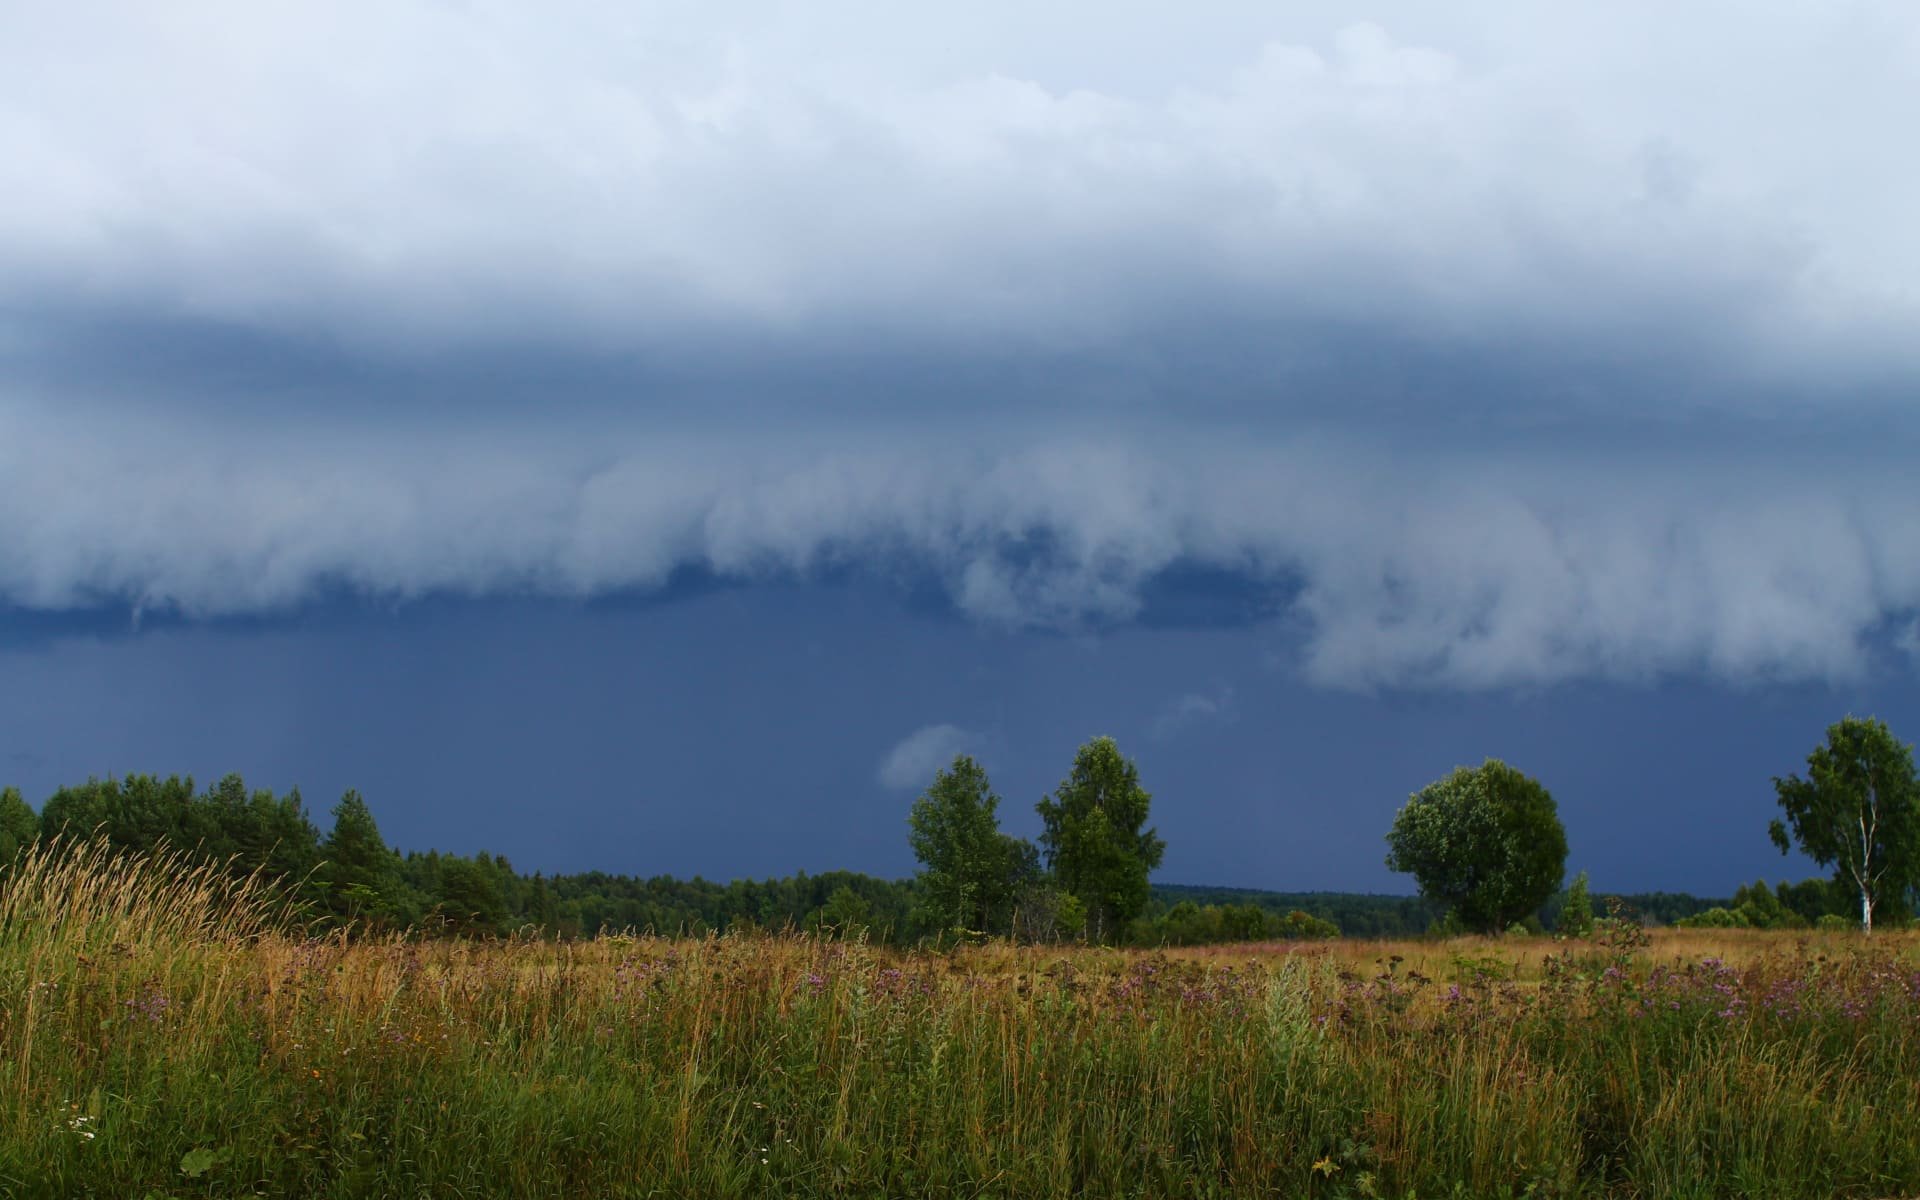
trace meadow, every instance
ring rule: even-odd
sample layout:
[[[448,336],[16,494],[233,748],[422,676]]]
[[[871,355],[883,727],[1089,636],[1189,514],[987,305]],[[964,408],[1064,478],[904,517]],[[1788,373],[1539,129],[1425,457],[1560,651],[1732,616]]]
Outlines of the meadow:
[[[1160,952],[991,944],[940,951],[889,950],[827,936],[743,934],[676,940],[615,935],[580,941],[351,939],[288,934],[269,891],[184,860],[41,842],[0,881],[0,1196],[1072,1196],[1880,1196],[1920,1193],[1920,942],[1913,936],[1605,929],[1597,938],[1271,943]]]

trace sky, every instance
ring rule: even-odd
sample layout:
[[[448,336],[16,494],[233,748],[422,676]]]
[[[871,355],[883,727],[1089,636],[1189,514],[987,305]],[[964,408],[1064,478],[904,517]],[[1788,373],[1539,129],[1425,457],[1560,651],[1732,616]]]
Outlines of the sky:
[[[1920,11],[1907,4],[1215,3],[1170,22],[1163,4],[634,3],[8,4],[0,4],[0,772],[34,799],[95,774],[233,772],[325,807],[357,786],[401,847],[501,851],[524,869],[756,876],[841,868],[907,874],[906,807],[954,753],[980,757],[1018,834],[1089,736],[1112,734],[1141,766],[1173,881],[1295,889],[1410,890],[1383,867],[1383,833],[1406,795],[1455,766],[1501,756],[1548,785],[1597,887],[1726,893],[1745,879],[1812,873],[1766,843],[1773,790],[1842,714],[1880,715],[1909,740],[1920,723],[1920,165],[1904,151],[1920,98]]]

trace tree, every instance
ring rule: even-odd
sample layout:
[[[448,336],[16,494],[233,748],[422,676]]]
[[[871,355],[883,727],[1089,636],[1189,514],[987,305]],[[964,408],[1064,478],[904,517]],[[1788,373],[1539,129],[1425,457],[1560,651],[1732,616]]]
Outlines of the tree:
[[[1853,899],[1846,888],[1825,877],[1813,877],[1795,883],[1779,882],[1775,888],[1775,894],[1783,906],[1807,925],[1812,926],[1823,917],[1831,915],[1843,915],[1851,910]]]
[[[1166,845],[1153,828],[1144,828],[1152,796],[1141,787],[1135,765],[1122,756],[1112,737],[1098,737],[1079,748],[1070,776],[1052,796],[1044,798],[1036,806],[1045,826],[1040,840],[1057,887],[1084,907],[1087,931],[1097,940],[1117,933],[1145,909],[1149,896],[1148,874],[1159,866]]]
[[[1581,871],[1575,877],[1569,888],[1566,901],[1556,922],[1556,931],[1568,937],[1586,937],[1592,934],[1594,919],[1587,872]]]
[[[8,787],[0,791],[0,867],[4,867],[37,838],[40,827],[39,817],[24,800],[16,788]]]
[[[336,916],[349,920],[381,919],[388,914],[397,882],[398,860],[381,835],[368,805],[356,790],[348,790],[332,811],[333,826],[320,848],[325,861],[318,872],[327,887],[327,903]]]
[[[438,862],[438,894],[436,914],[450,930],[470,934],[498,933],[507,914],[494,877],[487,863],[448,854]]]
[[[1450,911],[1462,927],[1495,934],[1533,913],[1561,886],[1568,846],[1552,795],[1534,779],[1491,757],[1477,768],[1461,767],[1411,796],[1388,832],[1390,870],[1413,874],[1422,894]]]
[[[1911,744],[1900,743],[1882,721],[1849,716],[1828,728],[1826,742],[1807,756],[1808,777],[1773,778],[1777,800],[1787,819],[1771,821],[1768,835],[1784,855],[1795,842],[1810,859],[1833,870],[1835,882],[1858,894],[1861,927],[1870,934],[1876,909],[1920,880],[1920,780],[1916,779]]]
[[[91,779],[79,787],[58,789],[42,806],[41,827],[44,832],[82,839],[104,836],[116,849],[149,850],[164,840],[181,850],[196,851],[200,841],[191,818],[193,787],[191,778],[170,777],[164,780],[156,776],[135,774],[120,780]]]
[[[842,883],[832,891],[823,905],[808,917],[806,926],[810,931],[828,933],[844,938],[863,938],[871,922],[871,905],[848,885]]]
[[[986,772],[973,758],[962,754],[940,773],[913,806],[909,816],[910,844],[923,869],[920,876],[922,918],[939,929],[985,933],[998,926],[1020,881],[1022,865],[1033,858],[1030,845],[999,832],[997,817],[998,796],[993,792]]]

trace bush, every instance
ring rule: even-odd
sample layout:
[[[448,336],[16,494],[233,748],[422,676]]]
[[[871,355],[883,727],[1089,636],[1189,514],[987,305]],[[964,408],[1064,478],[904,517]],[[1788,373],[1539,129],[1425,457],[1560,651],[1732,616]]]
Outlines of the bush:
[[[1340,937],[1338,925],[1296,909],[1282,916],[1252,904],[1200,905],[1184,899],[1156,918],[1135,922],[1129,934],[1135,943],[1149,945],[1197,945],[1268,940],[1314,940]]]
[[[1296,909],[1291,911],[1271,928],[1268,936],[1288,940],[1321,940],[1337,938],[1342,934],[1337,924]]]
[[[1731,910],[1722,906],[1716,906],[1690,917],[1681,918],[1673,923],[1679,928],[1748,928],[1751,924],[1742,911]]]

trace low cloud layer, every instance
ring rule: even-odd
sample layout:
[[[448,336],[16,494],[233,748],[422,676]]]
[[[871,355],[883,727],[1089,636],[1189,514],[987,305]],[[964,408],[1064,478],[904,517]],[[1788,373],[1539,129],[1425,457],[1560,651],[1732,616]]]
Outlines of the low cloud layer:
[[[742,580],[858,572],[901,583],[934,578],[964,615],[993,628],[1095,629],[1138,618],[1149,584],[1167,572],[1202,566],[1266,591],[1275,630],[1297,641],[1297,667],[1326,685],[1484,687],[1590,677],[1842,678],[1862,674],[1920,610],[1920,506],[1905,446],[1822,445],[1816,438],[1714,454],[1581,453],[1560,444],[1394,447],[1308,437],[1261,442],[1168,434],[1152,441],[1034,433],[1004,445],[844,435],[833,439],[601,439],[593,448],[490,436],[393,435],[377,443],[196,434],[176,426],[108,434],[53,423],[0,427],[0,468],[19,502],[0,508],[0,597],[31,608],[125,603],[207,617],[288,609],[332,587],[397,599],[440,593],[583,596],[663,586],[681,566]]]

